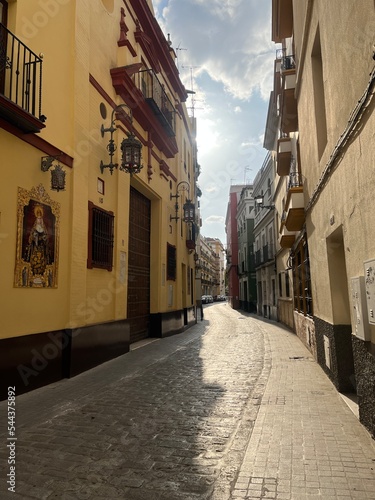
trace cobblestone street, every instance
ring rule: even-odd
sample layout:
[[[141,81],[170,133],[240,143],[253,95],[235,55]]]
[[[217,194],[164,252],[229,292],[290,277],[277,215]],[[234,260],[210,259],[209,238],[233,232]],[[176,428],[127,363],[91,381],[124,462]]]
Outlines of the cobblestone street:
[[[227,304],[218,303],[205,307],[205,319],[183,334],[138,345],[129,353],[72,379],[63,381],[16,398],[16,493],[8,493],[4,471],[0,486],[0,498],[74,499],[181,500],[207,499],[224,500],[239,498],[288,500],[346,498],[375,499],[375,448],[372,440],[296,336],[277,325],[231,309]],[[7,463],[8,451],[5,430],[1,428],[1,463]],[[1,421],[5,422],[5,403],[0,403]]]

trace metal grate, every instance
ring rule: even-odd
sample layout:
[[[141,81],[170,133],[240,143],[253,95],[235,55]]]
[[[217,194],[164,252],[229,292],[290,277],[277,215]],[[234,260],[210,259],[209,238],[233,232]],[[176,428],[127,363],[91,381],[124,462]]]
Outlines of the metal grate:
[[[113,261],[114,231],[114,216],[112,212],[108,212],[97,207],[90,203],[89,204],[89,237],[88,268],[98,267],[112,271]]]

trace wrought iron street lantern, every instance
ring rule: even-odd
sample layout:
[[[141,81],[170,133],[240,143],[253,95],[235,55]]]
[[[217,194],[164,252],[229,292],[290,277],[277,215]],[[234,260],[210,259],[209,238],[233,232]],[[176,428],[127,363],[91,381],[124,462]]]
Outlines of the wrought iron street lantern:
[[[53,162],[57,160],[57,158],[62,154],[55,156],[45,156],[41,158],[41,169],[44,173],[51,169],[51,189],[57,191],[65,190],[66,185],[66,181],[65,179],[66,175],[65,171],[58,162],[55,166]],[[52,170],[51,167],[55,167]]]
[[[180,217],[178,216],[179,208],[178,199],[180,196],[179,191],[186,191],[189,193],[190,188],[190,184],[186,181],[181,181],[177,184],[176,189],[176,194],[174,195],[170,194],[170,199],[174,198],[176,199],[175,206],[175,216],[170,215],[170,222],[171,220],[175,220],[177,221]],[[189,203],[194,206],[188,198],[186,202],[183,206],[183,221],[185,222],[189,222],[191,221],[185,219],[189,216],[189,207],[188,203]]]
[[[184,205],[183,206],[183,218],[184,222],[189,223],[193,223],[195,219],[195,206],[190,199],[187,199]]]
[[[255,197],[254,196],[254,200],[256,204],[257,207],[258,205],[258,208],[262,208],[271,209],[269,210],[275,209],[275,205],[264,205],[264,197],[263,195],[259,195]]]
[[[130,174],[139,173],[143,167],[141,164],[141,154],[142,144],[135,136],[133,130],[133,119],[132,110],[125,104],[120,104],[113,109],[111,117],[111,123],[110,127],[106,128],[102,124],[101,131],[102,138],[106,132],[110,132],[110,139],[107,148],[110,158],[110,162],[104,165],[101,160],[100,167],[101,173],[103,173],[105,168],[109,168],[111,175],[112,175],[114,169],[118,168],[118,164],[113,162],[113,157],[117,149],[117,147],[113,138],[113,134],[117,129],[114,122],[116,121],[115,114],[121,111],[125,108],[129,111],[127,115],[130,121],[130,132],[126,132],[127,138],[122,140],[121,147],[122,154],[121,163],[119,169],[120,170]]]
[[[141,161],[141,153],[142,145],[140,141],[135,137],[133,133],[127,133],[127,139],[123,139],[121,144],[122,158],[120,169],[121,170],[132,175],[135,173],[139,173],[142,168]]]

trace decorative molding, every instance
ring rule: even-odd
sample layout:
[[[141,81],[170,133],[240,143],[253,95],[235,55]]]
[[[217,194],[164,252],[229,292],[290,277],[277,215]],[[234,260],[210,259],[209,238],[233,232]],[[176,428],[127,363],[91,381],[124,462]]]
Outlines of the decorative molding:
[[[152,68],[156,73],[160,73],[161,67],[159,62],[157,53],[155,51],[154,46],[150,37],[144,32],[143,32],[139,21],[137,19],[136,24],[135,39],[140,45],[150,64]]]
[[[167,180],[168,180],[168,176],[169,177],[176,182],[177,182],[177,178],[175,176],[171,171],[169,168],[168,164],[163,160],[160,160],[159,166],[160,170],[160,175],[163,177]]]
[[[131,43],[127,37],[127,33],[129,30],[125,22],[125,9],[121,7],[120,31],[120,37],[117,43],[119,47],[123,47],[124,46],[128,47],[129,50],[133,57],[136,57],[137,54]]]
[[[166,133],[163,127],[144,98],[143,94],[136,86],[132,78],[129,76],[127,67],[112,68],[110,71],[113,85],[117,93],[126,104],[132,109],[134,118],[146,132],[152,131],[152,140],[159,150],[163,152],[167,158],[173,158],[178,152],[178,147],[175,137],[169,137]]]
[[[146,2],[135,0],[128,0],[134,12],[134,14],[142,29],[142,33],[147,33],[149,41],[153,48],[153,52],[165,74],[168,75],[168,78],[174,90],[178,95],[180,100],[185,102],[187,98],[187,93],[185,88],[180,79],[179,72],[174,60],[171,56],[170,51],[171,48],[166,39],[158,23]]]
[[[73,164],[74,158],[67,154],[61,151],[61,149],[56,147],[39,136],[34,134],[26,134],[13,125],[4,120],[0,118],[0,127],[21,140],[27,143],[50,156],[54,157],[59,156],[59,161],[68,167],[72,168]]]
[[[147,168],[148,182],[150,182],[152,178],[153,172],[151,161],[152,153],[152,131],[149,131],[148,134],[148,139],[147,143],[148,149],[148,166]]]
[[[5,96],[0,94],[0,117],[7,121],[14,126],[18,128],[21,132],[26,133],[39,133],[45,126],[44,122],[39,119],[35,116],[23,109]]]
[[[113,109],[118,105],[115,102],[107,93],[94,77],[90,74],[89,75],[89,81],[97,91],[106,101]]]

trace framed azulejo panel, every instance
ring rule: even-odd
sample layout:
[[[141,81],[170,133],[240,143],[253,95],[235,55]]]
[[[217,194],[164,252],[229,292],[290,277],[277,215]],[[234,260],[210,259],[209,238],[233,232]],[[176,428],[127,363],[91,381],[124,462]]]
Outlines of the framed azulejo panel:
[[[58,266],[59,232],[60,214],[60,204],[49,197],[42,184],[29,190],[18,187],[17,206],[17,235],[16,258],[14,287],[57,288]]]

